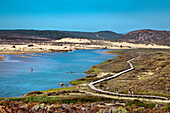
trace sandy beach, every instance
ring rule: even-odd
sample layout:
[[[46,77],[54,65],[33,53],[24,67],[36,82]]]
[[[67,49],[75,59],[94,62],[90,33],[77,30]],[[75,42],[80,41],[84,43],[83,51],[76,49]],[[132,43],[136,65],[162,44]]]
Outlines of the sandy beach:
[[[115,42],[103,40],[90,40],[86,39],[70,38],[65,38],[58,40],[54,40],[50,42],[47,44],[38,44],[34,43],[19,45],[0,45],[0,55],[7,54],[21,54],[34,53],[51,52],[64,52],[77,50],[86,49],[129,49],[146,48],[153,48],[166,49],[170,49],[170,47],[166,46],[158,45],[153,44],[155,45],[148,44],[150,45],[142,44],[136,44],[124,42]],[[0,56],[0,59],[3,60],[3,57],[5,56]],[[58,43],[57,45],[53,44],[57,42]]]

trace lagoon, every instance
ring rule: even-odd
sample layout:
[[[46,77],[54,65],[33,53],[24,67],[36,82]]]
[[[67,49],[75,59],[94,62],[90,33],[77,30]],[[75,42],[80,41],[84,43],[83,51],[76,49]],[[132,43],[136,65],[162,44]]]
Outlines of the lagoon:
[[[106,54],[102,52],[107,51],[109,51],[106,49],[97,49],[93,50],[78,50],[69,52],[61,53],[57,52],[53,53],[36,53],[25,55],[6,55],[5,61],[0,61],[0,97],[13,97],[24,96],[22,95],[29,93],[27,92],[39,90],[41,91],[54,88],[59,88],[61,82],[68,83],[73,80],[84,77],[87,75],[83,72],[86,71],[93,65],[99,64],[105,60],[114,58],[114,55]],[[66,71],[70,72],[71,70],[72,74],[68,73],[66,75]],[[33,68],[33,72],[31,72],[31,67]],[[70,83],[69,86],[71,86]]]

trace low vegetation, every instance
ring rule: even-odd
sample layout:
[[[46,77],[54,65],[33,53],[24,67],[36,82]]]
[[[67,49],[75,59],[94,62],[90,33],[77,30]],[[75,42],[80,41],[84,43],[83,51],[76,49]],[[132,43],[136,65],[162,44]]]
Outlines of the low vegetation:
[[[119,52],[120,55],[118,56],[116,60],[106,64],[98,66],[99,69],[103,71],[119,72],[119,71],[130,68],[124,63],[129,59],[135,57],[135,58],[132,62],[135,68],[136,69],[132,71],[124,74],[114,79],[95,85],[98,87],[103,86],[105,87],[100,87],[105,90],[106,86],[110,87],[110,91],[114,91],[114,93],[118,87],[119,92],[122,93],[128,93],[128,90],[132,90],[136,94],[142,94],[157,95],[161,96],[170,97],[169,94],[170,83],[168,82],[170,78],[169,79],[170,71],[169,73],[170,65],[170,50],[152,49],[138,49],[136,50],[128,50],[122,51],[124,50],[118,51],[109,51],[109,53],[115,53]]]
[[[60,88],[50,89],[42,91],[43,93],[48,92],[53,92],[64,91],[68,91],[79,90],[75,87],[62,87],[64,88]]]
[[[146,29],[142,29],[144,30],[139,30],[130,32],[124,35],[117,40],[120,41],[132,43],[140,44],[142,43],[147,45],[151,44],[152,45],[156,44],[159,45],[165,45],[170,46],[170,31],[161,31]]]
[[[116,39],[122,36],[122,34],[118,34],[114,32],[110,31],[106,31],[92,32],[82,32],[70,31],[66,31],[48,30],[0,30],[0,36],[2,39],[1,41],[0,39],[0,44],[14,44],[12,45],[27,43],[38,43],[42,44],[45,43],[49,43],[49,41],[54,40],[70,37],[73,38],[87,39],[106,40],[104,39],[111,40]],[[50,42],[53,44],[57,44],[61,45],[63,43],[58,43]]]
[[[169,111],[169,104],[162,104],[148,103],[136,100],[131,101],[119,100],[115,100],[107,98],[92,96],[79,96],[75,97],[64,98],[58,97],[33,97],[15,98],[1,99],[0,104],[0,112],[4,112],[5,113],[9,111],[12,112],[20,112],[24,113],[31,112],[37,112],[42,113],[46,112],[48,113],[57,112],[61,113],[62,112],[80,112],[78,113],[86,112],[90,113],[92,112],[105,113],[103,112],[118,113],[124,113],[133,112],[137,113],[142,112],[155,112],[164,113]]]
[[[96,76],[98,75],[95,74],[91,74],[83,78],[77,79],[69,82],[71,83],[69,84],[76,85],[87,83],[86,84],[89,82],[96,80]]]

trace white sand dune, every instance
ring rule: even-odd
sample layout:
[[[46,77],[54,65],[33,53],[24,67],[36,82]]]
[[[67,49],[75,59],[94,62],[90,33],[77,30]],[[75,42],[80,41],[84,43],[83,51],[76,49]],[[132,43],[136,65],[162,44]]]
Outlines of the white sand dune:
[[[166,49],[170,49],[170,47],[166,46],[158,45],[153,44],[155,45],[148,44],[150,45],[142,44],[136,44],[124,42],[116,42],[101,40],[90,40],[86,39],[70,38],[65,38],[58,40],[54,40],[45,45],[46,44],[39,45],[34,43],[30,43],[35,46],[29,47],[27,46],[30,44],[20,45],[15,45],[15,48],[13,48],[13,45],[0,45],[0,54],[7,54],[19,52],[29,52],[27,53],[36,52],[42,52],[59,51],[65,50],[67,51],[71,51],[79,49],[126,49],[143,48],[155,48]],[[64,43],[59,45],[52,45],[53,42],[59,42]],[[66,43],[64,44],[65,43],[63,42],[68,42]]]

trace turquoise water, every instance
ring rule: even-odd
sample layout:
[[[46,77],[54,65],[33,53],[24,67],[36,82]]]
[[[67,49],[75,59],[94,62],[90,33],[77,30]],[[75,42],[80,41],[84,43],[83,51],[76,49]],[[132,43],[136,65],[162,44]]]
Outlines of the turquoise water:
[[[111,55],[103,53],[103,52],[108,50],[95,49],[97,50],[78,50],[70,52],[64,53],[35,53],[30,55],[38,55],[36,56],[30,56],[34,58],[30,58],[18,57],[18,55],[8,55],[5,59],[5,61],[1,61],[0,64],[0,97],[9,97],[24,96],[22,95],[29,93],[27,92],[39,90],[41,91],[53,88],[59,88],[61,82],[68,83],[73,80],[86,76],[86,74],[82,72],[87,70],[93,65],[99,64],[105,60],[114,58],[113,57],[113,55]],[[70,73],[66,74],[66,70],[68,72],[72,71],[71,75]],[[31,67],[33,67],[33,72],[31,72]],[[21,56],[25,56],[27,55],[23,55]]]

